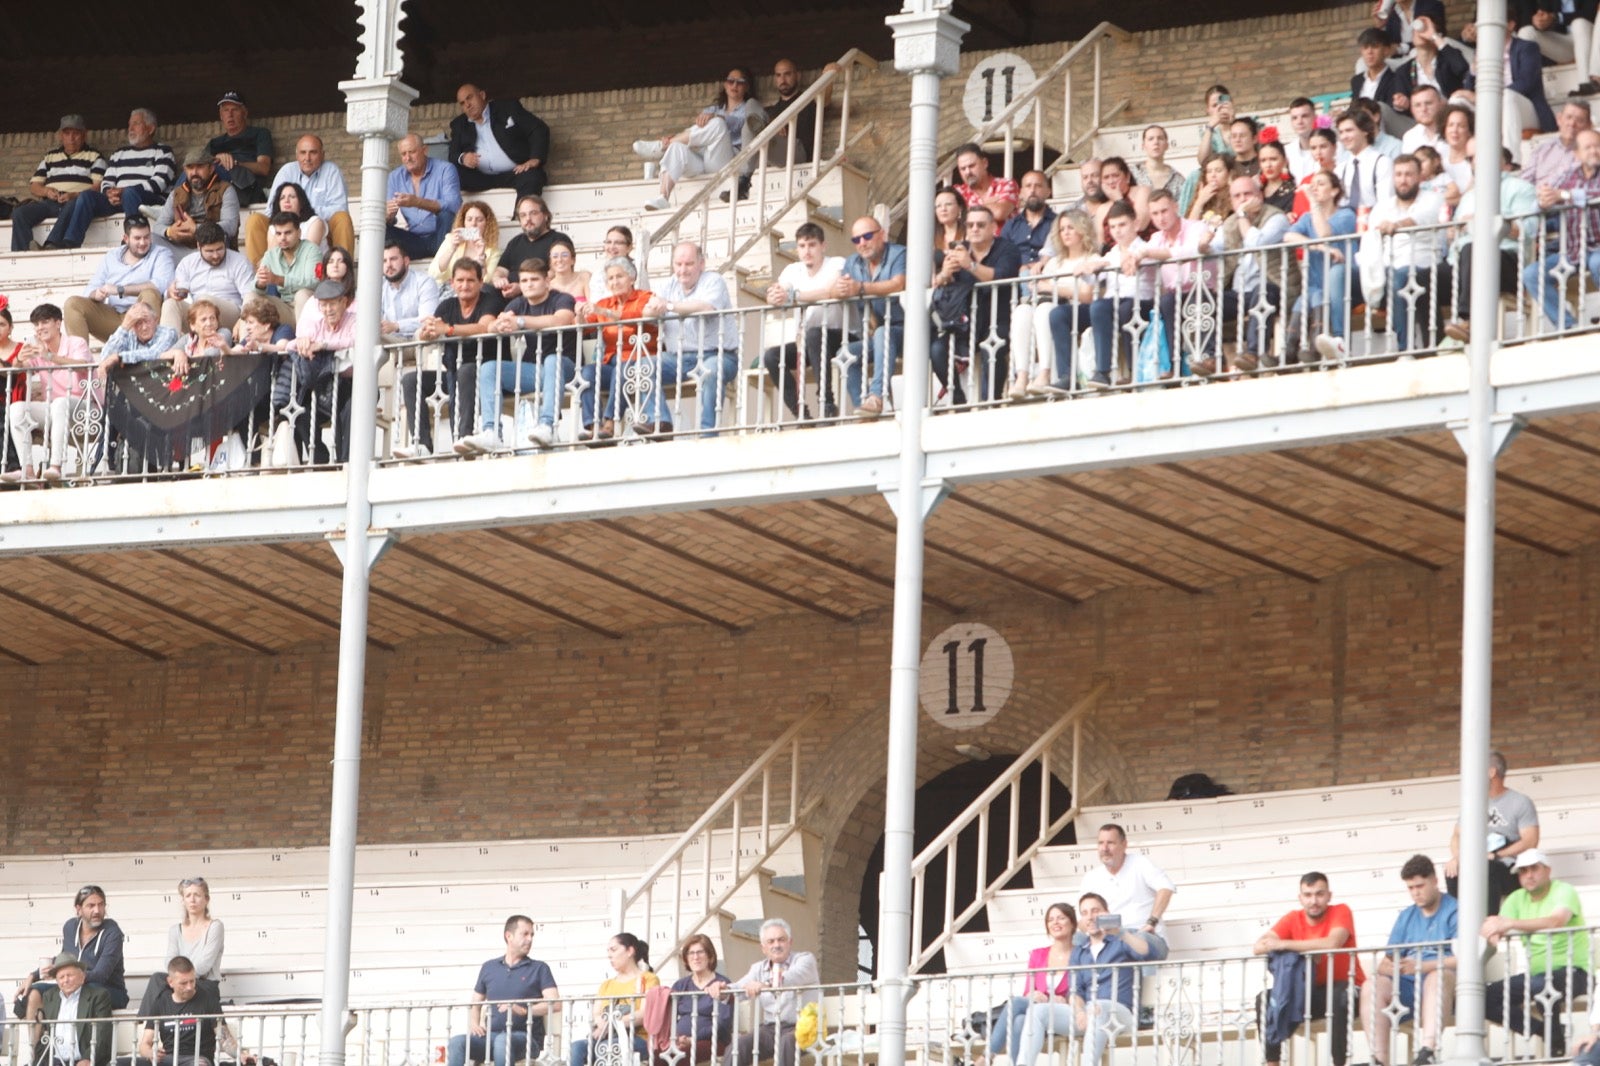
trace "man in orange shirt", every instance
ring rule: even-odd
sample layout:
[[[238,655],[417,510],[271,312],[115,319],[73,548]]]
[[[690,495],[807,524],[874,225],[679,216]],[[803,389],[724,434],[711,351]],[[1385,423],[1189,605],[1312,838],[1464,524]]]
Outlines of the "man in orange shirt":
[[[1326,875],[1315,871],[1303,875],[1298,886],[1301,909],[1289,912],[1255,942],[1252,953],[1260,955],[1283,951],[1300,953],[1329,952],[1307,960],[1311,985],[1304,1015],[1312,1019],[1330,1018],[1333,1065],[1343,1066],[1347,1060],[1349,1030],[1348,1009],[1352,984],[1358,988],[1364,981],[1364,974],[1355,953],[1356,939],[1352,911],[1344,904],[1331,904],[1331,893]],[[1281,1059],[1281,1043],[1265,1043],[1266,1066],[1277,1066]]]

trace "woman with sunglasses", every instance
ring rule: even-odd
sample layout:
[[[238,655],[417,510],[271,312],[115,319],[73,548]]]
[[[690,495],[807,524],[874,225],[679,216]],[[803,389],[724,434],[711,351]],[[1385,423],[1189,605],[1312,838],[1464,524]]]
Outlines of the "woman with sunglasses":
[[[650,211],[667,209],[673,187],[680,179],[716,172],[732,160],[744,146],[746,138],[755,136],[766,124],[767,116],[763,106],[753,96],[754,80],[751,67],[734,66],[723,80],[715,101],[700,112],[688,128],[670,135],[633,142],[634,152],[642,158],[659,163],[661,195],[645,204]]]
[[[182,904],[182,919],[170,928],[167,944],[167,959],[181,955],[191,959],[197,976],[202,981],[220,982],[221,977],[220,963],[224,947],[224,930],[222,922],[211,917],[209,911],[210,894],[207,882],[202,878],[186,878],[179,882]]]

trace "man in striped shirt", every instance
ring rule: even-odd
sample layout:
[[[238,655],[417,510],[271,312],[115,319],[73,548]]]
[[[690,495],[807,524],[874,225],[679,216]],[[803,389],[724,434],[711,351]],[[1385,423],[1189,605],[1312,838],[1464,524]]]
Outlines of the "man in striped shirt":
[[[113,153],[99,188],[84,192],[63,210],[46,243],[65,248],[80,248],[92,220],[120,211],[125,222],[140,217],[142,206],[160,207],[176,178],[177,164],[172,146],[155,141],[156,117],[149,109],[139,108],[131,113],[128,122],[128,143]]]
[[[59,147],[46,155],[34,172],[29,191],[38,199],[18,205],[12,216],[12,252],[31,251],[34,226],[46,220],[56,218],[80,195],[97,187],[105,174],[107,163],[99,151],[86,145],[86,129],[83,116],[76,114],[62,116],[58,131]],[[61,246],[48,239],[43,246],[47,250]]]

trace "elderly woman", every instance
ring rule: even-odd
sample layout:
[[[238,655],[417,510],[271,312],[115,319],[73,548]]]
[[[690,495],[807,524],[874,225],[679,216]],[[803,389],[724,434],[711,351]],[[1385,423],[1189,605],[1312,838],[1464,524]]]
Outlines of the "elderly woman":
[[[704,934],[695,934],[687,940],[680,954],[680,962],[685,974],[671,986],[674,1019],[673,1042],[678,1050],[686,1054],[688,1066],[713,1063],[720,1060],[732,1034],[733,999],[726,994],[729,978],[717,971],[718,957],[712,941]]]
[[[210,895],[208,885],[204,878],[185,878],[178,883],[182,901],[182,919],[171,927],[167,941],[167,958],[183,955],[191,960],[199,979],[217,982],[221,980],[221,961],[224,945],[224,930],[221,921],[213,918],[209,911]]]
[[[747,138],[760,132],[768,120],[764,107],[751,95],[755,81],[750,67],[736,66],[729,70],[713,103],[704,108],[687,129],[655,140],[634,141],[634,152],[646,160],[660,161],[660,196],[646,203],[649,210],[666,210],[673,187],[681,179],[718,171],[738,154]]]
[[[441,284],[448,283],[452,277],[455,264],[462,259],[470,259],[480,264],[491,264],[499,261],[498,225],[488,204],[482,201],[466,201],[457,212],[454,225],[442,242],[432,262],[430,273]]]
[[[590,1037],[572,1042],[569,1060],[570,1066],[590,1066],[600,1055],[598,1049],[601,1044],[631,1040],[632,1050],[647,1060],[649,1055],[648,1043],[640,1033],[644,1019],[644,993],[660,985],[659,977],[650,970],[647,945],[631,933],[621,932],[610,939],[607,949],[608,962],[616,975],[601,984],[594,1000]],[[617,1062],[620,1056],[613,1055],[607,1061]]]
[[[599,361],[582,368],[584,387],[581,396],[581,413],[585,439],[601,442],[611,439],[616,433],[616,421],[621,418],[623,387],[618,375],[625,365],[655,352],[658,326],[654,321],[640,322],[653,293],[636,287],[637,269],[631,260],[619,257],[607,261],[604,270],[609,295],[590,304],[582,320],[600,325]],[[606,410],[598,428],[594,428],[596,393],[607,390],[610,394]]]

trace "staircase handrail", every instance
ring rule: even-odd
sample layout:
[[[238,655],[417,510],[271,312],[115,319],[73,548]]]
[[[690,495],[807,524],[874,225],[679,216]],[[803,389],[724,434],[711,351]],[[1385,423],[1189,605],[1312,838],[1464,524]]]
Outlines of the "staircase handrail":
[[[944,917],[940,934],[916,953],[911,970],[916,972],[994,898],[995,894],[1038,853],[1040,849],[1078,815],[1087,796],[1104,787],[1101,781],[1080,790],[1081,727],[1084,719],[1110,685],[1103,679],[1047,729],[938,835],[917,854],[912,863],[913,895],[913,930],[921,933],[926,870],[938,856],[946,857]],[[958,915],[954,907],[956,877],[955,850],[961,833],[975,823],[978,827],[977,897]],[[1070,782],[1071,802],[1069,809],[1054,819],[1049,818],[1051,771],[1050,747],[1070,726],[1073,730]],[[986,877],[989,809],[993,802],[1009,791],[1008,863],[994,878]],[[1023,773],[1037,762],[1041,766],[1039,834],[1031,844],[1019,848],[1020,785]]]

